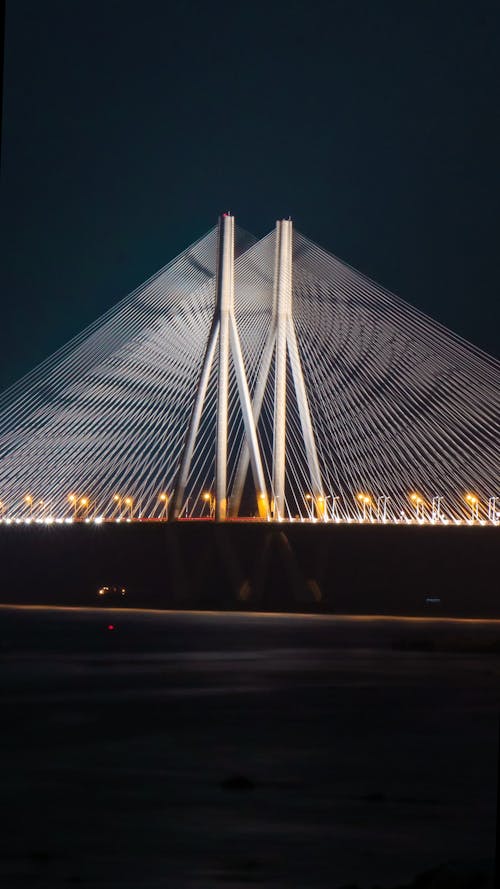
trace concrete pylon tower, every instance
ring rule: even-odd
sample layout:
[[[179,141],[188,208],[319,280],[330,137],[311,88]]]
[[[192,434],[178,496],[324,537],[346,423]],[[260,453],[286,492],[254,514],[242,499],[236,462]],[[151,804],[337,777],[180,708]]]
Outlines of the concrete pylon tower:
[[[184,445],[169,516],[173,520],[179,518],[184,507],[186,489],[193,455],[209,381],[218,343],[215,460],[215,520],[222,522],[226,520],[228,511],[227,471],[228,448],[229,372],[231,358],[233,363],[245,433],[245,443],[251,464],[259,516],[263,519],[269,519],[269,508],[264,474],[238,331],[234,311],[234,217],[226,213],[219,218],[219,227],[216,284],[215,309],[189,425]]]
[[[287,399],[287,365],[289,360],[300,420],[305,456],[309,472],[311,491],[315,514],[318,519],[327,520],[326,506],[314,434],[293,317],[292,293],[293,289],[293,222],[289,219],[276,222],[274,295],[272,320],[263,353],[253,399],[253,419],[256,427],[259,420],[273,357],[275,354],[275,373],[272,480],[274,507],[272,518],[279,521],[286,519],[286,459]],[[237,516],[239,508],[250,457],[248,448],[244,442],[236,474],[232,500],[232,514]]]

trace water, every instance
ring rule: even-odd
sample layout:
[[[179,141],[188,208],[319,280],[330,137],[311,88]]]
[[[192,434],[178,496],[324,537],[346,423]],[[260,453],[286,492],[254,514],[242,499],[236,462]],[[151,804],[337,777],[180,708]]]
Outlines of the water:
[[[346,883],[394,885],[410,881],[416,873],[454,858],[491,865],[494,852],[500,634],[500,622],[106,610],[0,607],[2,662],[0,689],[3,719],[1,787],[6,826],[1,835],[1,885],[66,886],[72,883],[95,887],[269,887],[335,887]]]

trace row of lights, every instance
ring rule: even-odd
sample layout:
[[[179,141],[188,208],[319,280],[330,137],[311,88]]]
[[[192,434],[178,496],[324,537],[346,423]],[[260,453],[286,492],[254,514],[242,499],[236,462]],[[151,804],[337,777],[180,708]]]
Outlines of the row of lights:
[[[443,497],[435,497],[429,502],[420,494],[414,491],[408,494],[408,498],[414,508],[416,521],[425,522],[428,516],[431,522],[446,521],[441,509]],[[374,515],[377,521],[387,522],[388,510],[389,497],[381,496],[374,500],[373,496],[365,492],[359,492],[355,498],[361,510],[361,521],[373,521]],[[481,512],[488,516],[488,520],[496,523],[500,515],[497,511],[497,505],[500,501],[499,497],[489,497],[487,509],[477,496],[469,492],[463,497],[470,510],[470,521],[480,521]],[[327,519],[327,501],[331,501],[331,519],[339,522],[338,505],[340,496],[316,496],[306,492],[304,498],[311,516],[314,520],[314,508],[318,518]],[[88,497],[71,494],[67,498],[73,509],[73,517],[76,521],[81,514],[86,521],[89,517],[91,502]],[[134,501],[132,497],[115,494],[112,499],[115,506],[114,515],[119,511],[120,517],[124,516],[131,520],[133,516]],[[43,511],[48,504],[44,500],[35,501],[31,495],[26,495],[23,499],[30,512],[30,519],[33,519],[33,511],[36,506]],[[205,491],[201,496],[202,501],[208,506],[211,519],[215,516],[216,497],[211,491]],[[169,495],[165,493],[158,494],[158,500],[163,504],[161,512],[166,518],[169,500]],[[5,514],[6,506],[0,499],[0,519]],[[405,518],[403,511],[400,517]]]
[[[70,517],[63,518],[59,517],[48,516],[44,518],[22,518],[0,517],[0,523],[22,525],[31,525],[74,524],[74,519]],[[441,516],[439,523],[445,525],[460,525],[465,524],[471,526],[475,524],[485,526],[489,523],[484,519],[474,520],[470,519],[464,520],[456,518],[451,519]],[[100,525],[105,522],[130,523],[134,520],[129,517],[125,519],[119,518],[106,520],[104,516],[96,516],[92,518],[88,517],[83,520],[86,524],[92,524]],[[397,525],[402,524],[412,524],[412,520],[407,516],[399,519],[393,518],[386,520],[381,520],[383,524]],[[366,520],[362,518],[355,519],[351,516],[347,516],[344,520],[337,516],[334,520],[337,524],[344,523],[349,524],[358,523],[363,524]],[[289,522],[299,521],[303,523],[306,519],[297,516],[294,520],[291,516]],[[491,524],[496,525],[500,524],[500,519],[491,520]],[[420,519],[417,524],[426,524],[426,520]],[[369,523],[379,522],[371,517]],[[436,520],[430,519],[430,524],[437,524]],[[319,519],[313,519],[315,523]]]
[[[415,512],[414,518],[420,522],[424,522],[428,519],[432,522],[448,522],[442,510],[443,496],[437,496],[428,501],[419,493],[412,491],[407,496]],[[361,521],[372,520],[388,522],[388,505],[391,499],[387,496],[380,496],[375,499],[372,495],[366,492],[360,492],[355,495],[355,499],[360,509]],[[470,510],[470,521],[481,522],[481,513],[495,524],[500,518],[500,513],[498,509],[500,502],[500,497],[490,497],[486,506],[482,503],[477,495],[469,492],[463,498]],[[331,513],[331,519],[340,521],[337,505],[341,498],[337,496],[333,497],[315,497],[311,494],[305,494],[305,500],[310,506],[309,510],[313,519],[312,507],[316,506],[316,513],[318,518],[325,517],[325,504],[327,500],[332,500]],[[403,520],[408,519],[403,510],[400,515]]]
[[[81,514],[88,518],[92,503],[88,497],[74,494],[69,494],[67,499],[73,509],[73,515],[75,519]],[[112,499],[115,505],[115,511],[122,510],[132,518],[134,502],[132,497],[122,497],[116,493]],[[38,507],[43,511],[48,504],[42,500],[36,501],[32,496],[28,494],[23,499],[24,504],[30,509],[30,517],[33,517],[34,509]],[[168,504],[168,495],[164,494],[160,494],[158,499],[164,503],[163,510],[165,512]],[[0,500],[0,516],[6,511],[6,505]]]

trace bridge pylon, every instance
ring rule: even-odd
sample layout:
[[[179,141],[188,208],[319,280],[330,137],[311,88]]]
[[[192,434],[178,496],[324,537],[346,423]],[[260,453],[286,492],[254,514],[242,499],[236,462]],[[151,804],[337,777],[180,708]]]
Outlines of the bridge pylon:
[[[253,417],[256,427],[259,420],[273,357],[275,361],[272,481],[273,498],[272,518],[279,521],[286,518],[286,454],[287,358],[290,363],[310,479],[312,501],[317,518],[327,521],[327,511],[315,439],[293,317],[293,222],[289,219],[276,221],[274,293],[272,322],[264,349],[253,400]],[[231,515],[238,515],[250,457],[249,451],[244,442],[236,473],[231,504]]]
[[[270,519],[269,506],[264,473],[238,330],[234,310],[234,217],[226,212],[219,218],[215,309],[181,459],[169,516],[173,520],[179,518],[184,507],[186,486],[188,481],[193,454],[216,350],[218,343],[215,461],[215,519],[220,522],[226,520],[228,512],[227,474],[228,440],[229,364],[232,357],[245,433],[245,441],[249,454],[256,493],[257,508],[261,519]]]

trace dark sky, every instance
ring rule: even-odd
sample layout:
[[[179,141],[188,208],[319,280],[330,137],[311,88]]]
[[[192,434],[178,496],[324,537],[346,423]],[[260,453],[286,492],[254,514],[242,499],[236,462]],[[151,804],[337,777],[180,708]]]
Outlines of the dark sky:
[[[500,358],[499,306],[500,8],[497,0],[388,2],[383,0],[212,4],[117,0],[7,0],[1,195],[1,316],[0,386],[4,387],[46,356],[215,223],[219,210],[232,209],[241,225],[260,236],[272,229],[276,218],[291,214],[298,228],[328,249]]]

